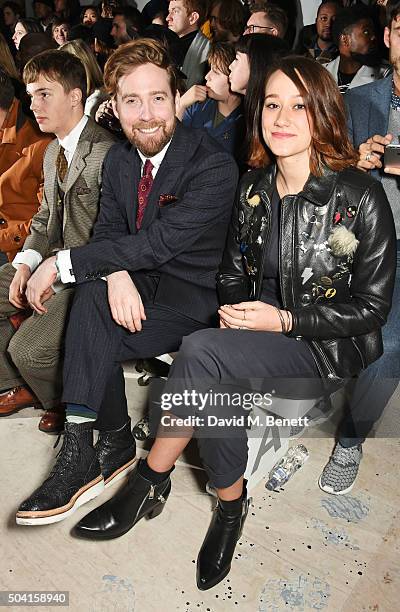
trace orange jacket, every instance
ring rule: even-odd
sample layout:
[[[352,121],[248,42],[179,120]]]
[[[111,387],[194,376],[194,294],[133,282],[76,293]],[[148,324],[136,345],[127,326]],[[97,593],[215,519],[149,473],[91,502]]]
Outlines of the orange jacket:
[[[43,183],[43,172],[42,168],[44,152],[53,136],[42,134],[30,120],[23,115],[19,101],[14,99],[0,133],[0,250],[7,253],[8,259],[12,260],[17,252],[21,249],[28,233],[31,220],[39,208]]]

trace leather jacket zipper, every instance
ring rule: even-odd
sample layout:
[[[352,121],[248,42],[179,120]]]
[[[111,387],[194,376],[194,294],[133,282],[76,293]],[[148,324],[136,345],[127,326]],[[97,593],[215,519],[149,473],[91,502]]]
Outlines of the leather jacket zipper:
[[[259,269],[258,273],[257,280],[253,279],[253,288],[254,300],[258,300],[261,294],[262,290],[262,278],[264,266],[264,260],[266,247],[269,242],[271,233],[271,219],[272,217],[271,202],[266,192],[264,190],[263,193],[265,200],[265,204],[267,211],[268,215],[267,222],[268,220],[268,225],[263,244]]]
[[[328,371],[328,378],[339,378],[335,373],[330,363],[326,357],[324,353],[324,352],[314,340],[312,340],[311,343],[312,346],[316,351],[324,363]],[[321,372],[320,371],[322,378],[325,373],[326,372]],[[318,362],[317,365],[318,367]]]

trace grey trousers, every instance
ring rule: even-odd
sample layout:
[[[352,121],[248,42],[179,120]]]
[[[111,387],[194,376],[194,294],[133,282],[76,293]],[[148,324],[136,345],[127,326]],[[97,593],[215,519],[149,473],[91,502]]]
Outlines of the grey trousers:
[[[25,320],[16,332],[7,318],[20,311],[8,301],[9,287],[16,271],[11,264],[5,264],[0,270],[0,392],[4,391],[16,386],[27,384],[38,398],[45,409],[51,408],[60,402],[62,387],[62,369],[64,334],[74,292],[73,288],[67,288],[52,296],[46,303],[48,313],[41,315],[34,313]]]

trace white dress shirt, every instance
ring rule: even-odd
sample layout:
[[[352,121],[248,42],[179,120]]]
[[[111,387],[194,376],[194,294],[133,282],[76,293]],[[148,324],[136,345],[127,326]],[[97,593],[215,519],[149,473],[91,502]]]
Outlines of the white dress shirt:
[[[75,277],[73,272],[70,254],[70,249],[66,250],[62,250],[57,253],[57,265],[60,275],[61,282],[67,284],[75,282]],[[143,172],[143,168],[146,160],[149,159],[153,166],[151,174],[154,179],[163,160],[170,145],[171,141],[169,141],[159,153],[150,158],[143,155],[141,151],[137,150],[142,163],[141,166],[141,173]]]
[[[72,130],[62,139],[58,139],[60,146],[64,148],[64,153],[69,167],[71,163],[77,147],[80,136],[89,118],[85,114]],[[25,264],[29,266],[32,274],[42,261],[42,257],[40,253],[32,249],[28,249],[17,253],[12,263],[15,269],[20,264]]]

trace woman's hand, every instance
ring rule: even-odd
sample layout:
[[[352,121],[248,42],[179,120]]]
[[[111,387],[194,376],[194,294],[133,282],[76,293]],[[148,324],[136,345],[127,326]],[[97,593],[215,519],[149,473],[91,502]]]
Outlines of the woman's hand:
[[[286,331],[290,331],[292,324],[291,314],[287,311],[278,309],[271,305],[260,301],[253,302],[243,302],[238,304],[221,306],[219,310],[220,324],[220,328],[243,329],[257,331],[283,332],[283,327],[282,322],[289,327]]]

